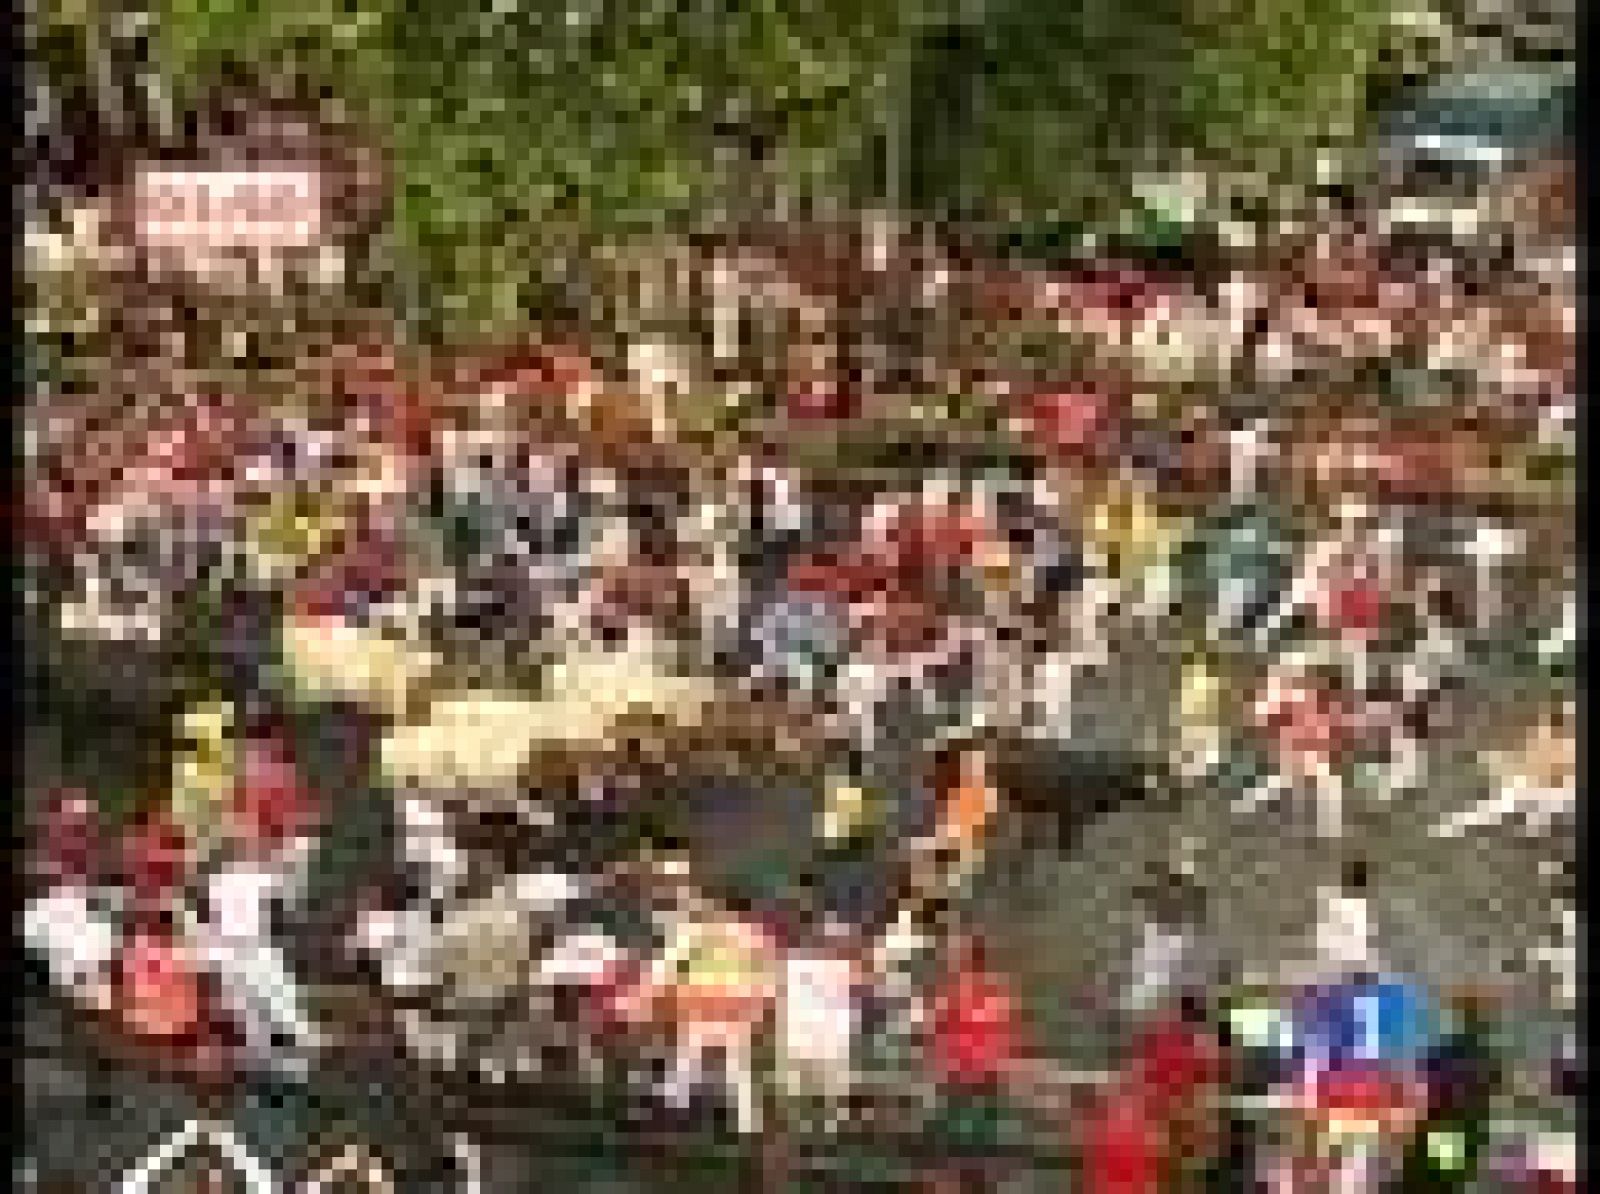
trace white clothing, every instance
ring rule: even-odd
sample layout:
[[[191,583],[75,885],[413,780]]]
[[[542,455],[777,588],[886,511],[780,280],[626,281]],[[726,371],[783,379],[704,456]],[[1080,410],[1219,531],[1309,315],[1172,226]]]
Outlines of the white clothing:
[[[536,980],[546,984],[583,983],[598,980],[614,967],[626,959],[627,955],[608,934],[598,932],[580,932],[565,937],[540,960]]]
[[[208,881],[209,920],[194,926],[199,954],[218,980],[228,1010],[238,1019],[248,1042],[268,1057],[280,1056],[279,1040],[289,1047],[314,1046],[321,1038],[308,1013],[304,991],[289,970],[286,959],[272,938],[271,914],[274,900],[292,901],[314,843],[307,837],[291,843],[266,862],[244,859],[220,867]]]
[[[1165,927],[1153,921],[1145,921],[1142,938],[1134,959],[1132,983],[1125,999],[1129,1011],[1142,1012],[1151,1009],[1170,989],[1192,952],[1193,943],[1187,933]]]
[[[796,1087],[810,1079],[830,1094],[843,1094],[848,1088],[853,1045],[859,1028],[859,1011],[855,997],[855,970],[850,960],[796,951],[783,960],[782,995],[779,1011],[779,1038],[780,1062],[787,1082]]]
[[[75,885],[63,885],[29,902],[24,912],[22,931],[24,943],[43,957],[55,982],[71,993],[79,993],[96,978],[106,973],[116,954],[121,935],[116,922],[105,910],[105,895],[92,888]]]

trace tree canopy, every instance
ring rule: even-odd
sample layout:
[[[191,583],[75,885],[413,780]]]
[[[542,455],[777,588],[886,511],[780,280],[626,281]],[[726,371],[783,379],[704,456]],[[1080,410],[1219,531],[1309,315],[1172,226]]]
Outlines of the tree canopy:
[[[1266,178],[1302,177],[1314,152],[1354,131],[1365,81],[1386,35],[1389,0],[1086,0],[992,0],[985,6],[943,0],[526,0],[474,5],[392,0],[161,0],[158,22],[168,70],[198,88],[228,66],[291,71],[347,103],[387,139],[397,159],[397,243],[442,306],[472,321],[514,317],[576,245],[747,214],[775,194],[894,204],[929,214],[1100,222],[1116,217],[1138,176],[1188,162]]]

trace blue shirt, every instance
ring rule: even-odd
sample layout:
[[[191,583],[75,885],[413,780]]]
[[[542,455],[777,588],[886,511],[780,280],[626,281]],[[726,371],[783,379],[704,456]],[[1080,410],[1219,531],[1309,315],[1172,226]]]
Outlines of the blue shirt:
[[[1401,1065],[1417,1064],[1435,1045],[1438,1033],[1436,1009],[1427,994],[1416,984],[1386,976],[1354,978],[1310,990],[1295,1007],[1291,1059],[1297,1067],[1337,1068],[1350,1064],[1375,1063]]]

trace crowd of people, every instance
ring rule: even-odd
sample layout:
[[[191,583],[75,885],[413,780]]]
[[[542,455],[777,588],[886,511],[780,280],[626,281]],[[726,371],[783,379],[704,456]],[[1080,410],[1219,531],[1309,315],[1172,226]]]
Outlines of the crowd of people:
[[[921,1189],[981,1189],[1052,1156],[1084,1191],[1578,1189],[1570,1135],[1554,1122],[1573,1097],[1573,1061],[1504,1043],[1531,1003],[1571,1009],[1572,935],[1483,928],[1523,961],[1525,976],[1423,973],[1387,956],[1363,836],[1372,809],[1410,809],[1421,872],[1442,865],[1426,843],[1521,834],[1558,871],[1576,782],[1571,680],[1577,618],[1571,535],[1575,310],[1571,233],[1526,226],[1492,270],[1473,252],[1411,244],[1349,208],[1296,246],[1211,283],[1128,263],[1054,272],[950,262],[942,295],[994,329],[1023,323],[1095,348],[1073,366],[954,360],[941,374],[975,394],[976,410],[917,421],[914,402],[807,370],[731,443],[696,439],[678,416],[721,401],[710,382],[654,366],[623,375],[568,344],[411,362],[392,327],[295,362],[306,393],[270,402],[184,371],[109,362],[106,393],[37,395],[26,410],[26,595],[35,708],[66,773],[32,792],[26,935],[48,988],[102,1054],[217,1099],[260,1076],[304,1087],[382,1059],[393,1084],[517,1107],[533,1088],[589,1089],[638,1137],[749,1139],[791,1178],[881,1140]],[[1016,979],[967,914],[975,889],[1004,887],[993,844],[1137,804],[1203,802],[1356,860],[1317,890],[1318,923],[1265,964],[1173,893],[1207,886],[1204,857],[1153,876],[1113,1065],[1090,1073],[1051,1055]],[[1518,693],[1475,746],[1473,785],[1442,792],[1438,742],[1479,729],[1487,684]],[[1131,676],[1130,728],[1094,745],[1102,771],[1075,771],[1104,673]],[[129,729],[156,763],[133,778],[91,778],[97,742]],[[915,422],[904,460],[855,468],[851,451]],[[85,219],[89,247],[50,240],[44,268],[86,270],[103,233]]]

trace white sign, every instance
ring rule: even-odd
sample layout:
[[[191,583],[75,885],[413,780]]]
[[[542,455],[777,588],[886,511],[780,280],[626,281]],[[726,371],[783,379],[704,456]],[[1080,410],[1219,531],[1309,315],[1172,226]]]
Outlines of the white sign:
[[[139,172],[134,185],[134,216],[137,239],[148,248],[209,259],[221,254],[270,255],[318,246],[326,233],[322,172],[313,166],[236,170],[147,167]]]

